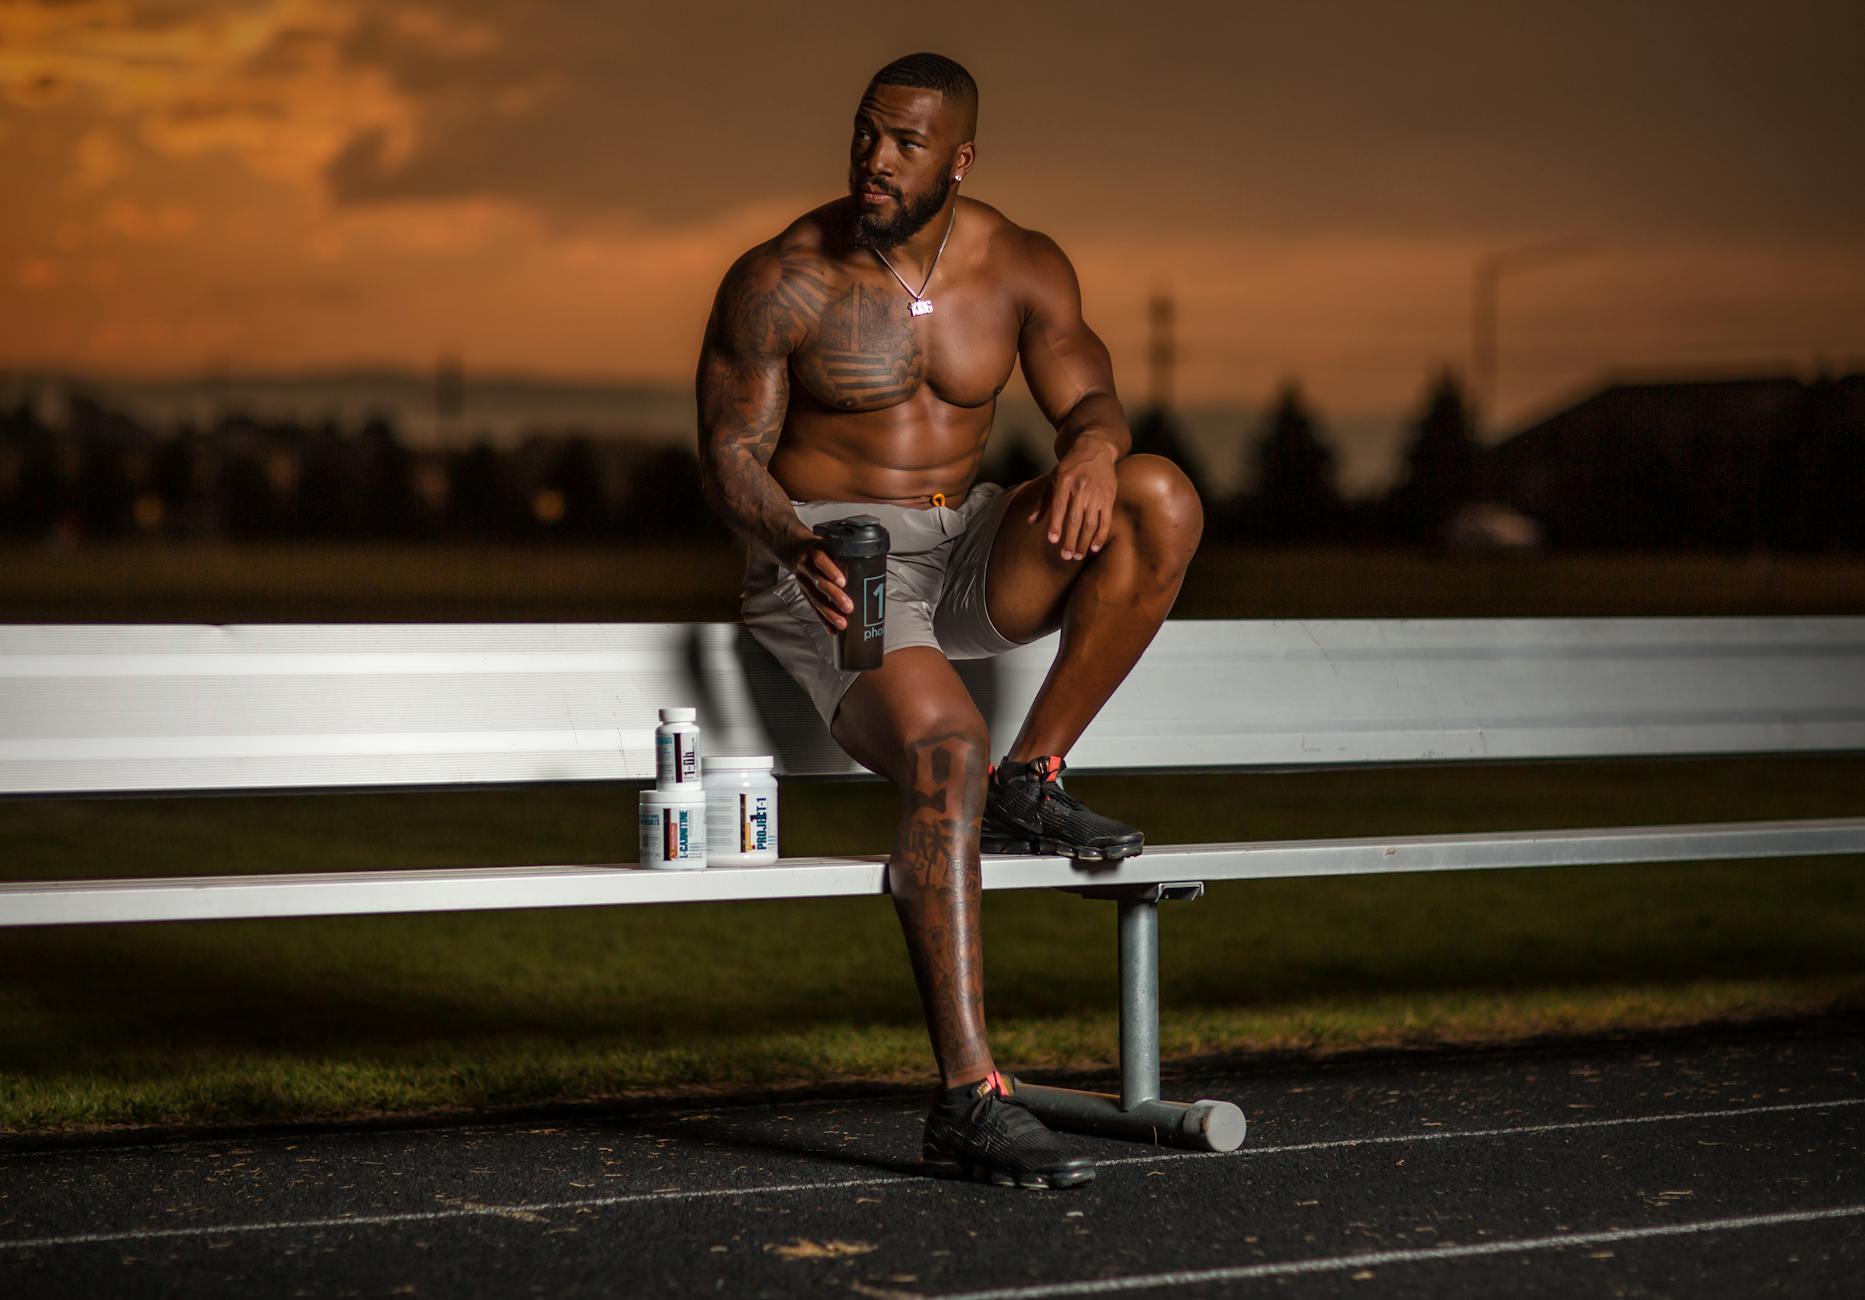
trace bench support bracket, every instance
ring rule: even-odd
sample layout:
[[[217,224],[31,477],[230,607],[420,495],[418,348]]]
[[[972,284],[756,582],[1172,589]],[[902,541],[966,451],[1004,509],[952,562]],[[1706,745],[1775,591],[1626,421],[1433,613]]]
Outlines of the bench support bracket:
[[[1087,897],[1115,899],[1118,907],[1120,990],[1121,1092],[1119,1096],[1017,1082],[1018,1094],[1042,1120],[1053,1128],[1204,1151],[1229,1151],[1241,1146],[1246,1130],[1245,1116],[1233,1103],[1204,1099],[1185,1104],[1160,1099],[1158,905],[1162,899],[1197,899],[1205,891],[1202,881],[1134,886],[1073,887],[1067,890]]]

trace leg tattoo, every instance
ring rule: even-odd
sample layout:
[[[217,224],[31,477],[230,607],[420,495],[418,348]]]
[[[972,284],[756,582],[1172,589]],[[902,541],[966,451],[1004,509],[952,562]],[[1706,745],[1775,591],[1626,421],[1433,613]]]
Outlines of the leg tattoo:
[[[954,731],[909,744],[896,851],[889,864],[888,881],[907,944],[935,1055],[947,1086],[984,1076],[993,1069],[984,1029],[979,834],[986,770],[985,744],[976,736]]]

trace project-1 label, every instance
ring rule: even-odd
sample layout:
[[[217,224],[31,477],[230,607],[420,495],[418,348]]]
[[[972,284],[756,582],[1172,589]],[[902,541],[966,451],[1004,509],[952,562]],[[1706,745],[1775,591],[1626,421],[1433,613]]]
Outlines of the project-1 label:
[[[739,796],[740,852],[762,852],[770,847],[769,823],[770,819],[769,795],[741,792]]]

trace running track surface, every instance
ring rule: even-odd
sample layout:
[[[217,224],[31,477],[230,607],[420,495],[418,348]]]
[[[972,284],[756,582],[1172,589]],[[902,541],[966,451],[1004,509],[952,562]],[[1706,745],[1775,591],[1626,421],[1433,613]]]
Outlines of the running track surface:
[[[487,1124],[421,1124],[100,1141],[0,1140],[0,1296],[440,1296],[828,1295],[1033,1300],[1055,1296],[1857,1296],[1865,1293],[1865,1021],[1842,1020],[1500,1051],[1215,1064],[1167,1073],[1167,1096],[1231,1098],[1249,1114],[1250,1138],[1237,1154],[1201,1155],[1083,1139],[1104,1164],[1090,1187],[1033,1193],[926,1179],[913,1168],[928,1093],[893,1092],[611,1109]]]

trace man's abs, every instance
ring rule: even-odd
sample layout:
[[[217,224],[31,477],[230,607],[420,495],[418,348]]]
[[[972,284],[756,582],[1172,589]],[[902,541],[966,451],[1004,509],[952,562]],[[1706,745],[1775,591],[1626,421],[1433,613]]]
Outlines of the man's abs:
[[[957,407],[939,400],[924,388],[899,405],[868,412],[799,409],[813,404],[793,388],[791,406],[780,440],[767,468],[793,500],[862,500],[924,506],[936,492],[954,501],[962,497],[976,477],[990,429],[995,402],[979,407]]]

